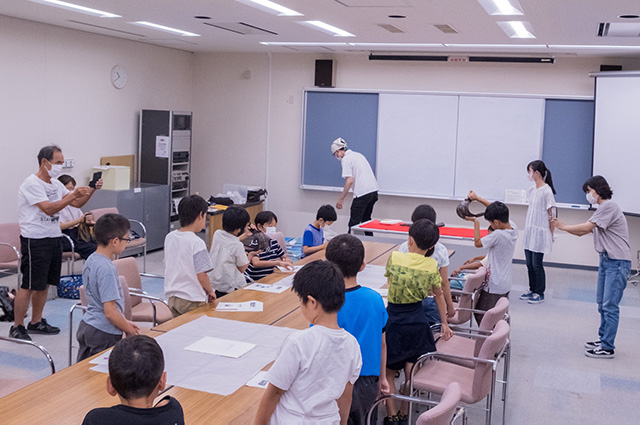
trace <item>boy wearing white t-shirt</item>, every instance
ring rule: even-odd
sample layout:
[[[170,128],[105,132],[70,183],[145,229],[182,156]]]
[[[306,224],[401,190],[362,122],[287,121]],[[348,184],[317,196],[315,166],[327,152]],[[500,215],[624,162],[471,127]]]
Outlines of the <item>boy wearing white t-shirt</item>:
[[[254,424],[311,423],[346,423],[350,408],[353,385],[359,377],[362,361],[358,341],[350,334],[338,326],[337,315],[345,301],[345,288],[342,274],[336,265],[327,261],[318,260],[308,264],[295,274],[292,288],[300,298],[300,311],[313,326],[307,329],[293,333],[284,342],[277,358],[268,373],[269,385],[261,400]]]
[[[181,228],[170,233],[166,236],[164,245],[165,259],[165,295],[174,318],[215,300],[216,296],[207,273],[213,269],[212,263],[204,241],[195,234],[203,229],[206,223],[206,217],[208,206],[205,200],[196,194],[182,198],[178,206],[178,212]]]

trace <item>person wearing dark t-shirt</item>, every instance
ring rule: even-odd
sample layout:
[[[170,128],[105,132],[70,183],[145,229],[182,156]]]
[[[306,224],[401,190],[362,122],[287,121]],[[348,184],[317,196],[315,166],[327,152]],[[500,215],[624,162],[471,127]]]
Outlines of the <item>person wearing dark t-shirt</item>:
[[[153,400],[165,389],[166,375],[162,350],[154,339],[143,335],[137,335],[119,341],[114,347],[109,358],[109,376],[107,380],[107,391],[110,395],[119,397],[121,404],[107,408],[97,408],[90,411],[84,418],[83,425],[102,425],[112,424],[125,425],[129,424],[142,425],[185,425],[183,410],[179,402],[168,395],[153,406]]]

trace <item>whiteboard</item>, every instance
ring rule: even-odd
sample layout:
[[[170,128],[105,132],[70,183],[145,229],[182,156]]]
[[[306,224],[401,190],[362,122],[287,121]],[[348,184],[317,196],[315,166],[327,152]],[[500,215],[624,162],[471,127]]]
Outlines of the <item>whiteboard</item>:
[[[613,191],[613,199],[626,213],[640,214],[640,199],[638,187],[639,178],[636,171],[639,167],[640,159],[640,76],[625,76],[624,74],[618,77],[596,77],[595,113],[594,132],[594,157],[593,174],[605,177]]]
[[[378,115],[377,176],[381,193],[453,197],[454,177],[456,150],[458,96],[414,94],[380,94]]]
[[[545,99],[521,98],[460,96],[456,167],[455,174],[455,197],[465,197],[469,190],[474,190],[478,195],[488,199],[504,200],[505,189],[527,189],[531,184],[527,179],[526,165],[531,161],[542,157],[542,142]]]

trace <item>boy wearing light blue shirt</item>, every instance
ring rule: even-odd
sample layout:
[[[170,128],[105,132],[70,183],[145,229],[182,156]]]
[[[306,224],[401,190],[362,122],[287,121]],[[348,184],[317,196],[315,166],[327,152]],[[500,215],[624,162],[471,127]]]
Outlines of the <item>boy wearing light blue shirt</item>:
[[[124,331],[128,336],[138,334],[139,328],[124,317],[124,297],[117,271],[111,260],[123,252],[130,240],[130,224],[126,218],[118,214],[105,214],[95,223],[94,232],[98,246],[96,252],[87,259],[83,268],[83,284],[87,298],[87,310],[78,328],[77,335],[79,346],[77,361],[81,361],[114,345],[121,339]]]

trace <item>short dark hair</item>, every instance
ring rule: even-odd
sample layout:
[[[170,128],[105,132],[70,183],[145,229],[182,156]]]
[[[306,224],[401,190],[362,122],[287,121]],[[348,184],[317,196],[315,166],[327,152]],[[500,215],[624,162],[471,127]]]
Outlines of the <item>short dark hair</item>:
[[[278,221],[277,216],[271,211],[260,211],[255,217],[254,222],[256,226],[259,225],[264,225],[271,222],[272,221]]]
[[[94,234],[97,244],[101,246],[107,246],[113,238],[123,238],[130,229],[130,221],[120,214],[108,213],[101,216],[96,222],[94,226]]]
[[[245,209],[238,207],[233,207],[233,206],[226,209],[223,214],[222,221],[222,226],[224,230],[230,233],[233,233],[239,229],[243,230],[250,221],[250,217],[248,213]]]
[[[586,194],[590,188],[594,190],[602,199],[611,199],[613,192],[608,183],[604,177],[599,175],[597,175],[590,178],[583,184],[582,189]]]
[[[307,264],[303,267],[294,275],[292,291],[295,291],[299,298],[306,304],[309,296],[315,298],[322,307],[323,311],[327,313],[335,313],[339,311],[343,305],[345,300],[345,288],[343,275],[337,265],[329,261],[322,260],[318,260]]]
[[[150,396],[158,384],[164,371],[164,359],[162,349],[154,339],[145,335],[135,335],[122,339],[116,343],[109,357],[108,365],[111,384],[120,396],[127,400],[135,399]]]
[[[435,223],[436,221],[436,212],[433,207],[427,204],[423,204],[416,207],[413,212],[411,218],[412,223],[421,219],[427,219]]]
[[[337,219],[337,215],[336,211],[332,205],[326,204],[327,205],[322,205],[318,210],[316,216],[316,220],[323,219],[325,222],[330,221],[336,221]]]
[[[325,254],[326,259],[336,264],[340,269],[345,279],[355,277],[359,271],[364,261],[365,250],[362,242],[354,236],[347,234],[341,234],[330,240],[326,248]]]
[[[67,184],[71,182],[74,187],[77,185],[76,181],[72,176],[65,174],[58,176],[58,179],[62,184],[66,186]]]
[[[439,239],[439,228],[431,220],[421,219],[414,222],[409,229],[409,236],[413,238],[417,246],[422,250],[427,250],[426,256],[429,256],[433,254],[435,245]]]
[[[497,220],[504,223],[509,223],[509,209],[506,204],[499,201],[494,201],[487,207],[483,217],[488,221]]]
[[[55,152],[62,152],[61,148],[56,145],[51,145],[41,148],[40,150],[37,157],[39,167],[41,164],[43,159],[50,161],[52,160]]]
[[[208,204],[203,198],[198,195],[189,195],[181,199],[178,205],[178,213],[180,225],[182,227],[190,225],[202,214],[206,214],[208,210]]]

